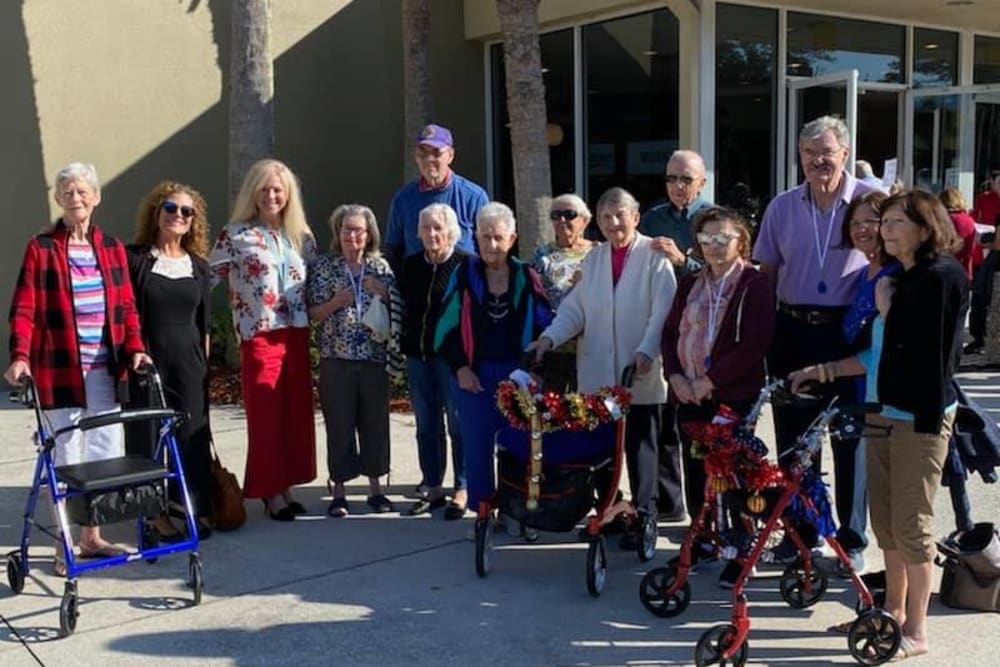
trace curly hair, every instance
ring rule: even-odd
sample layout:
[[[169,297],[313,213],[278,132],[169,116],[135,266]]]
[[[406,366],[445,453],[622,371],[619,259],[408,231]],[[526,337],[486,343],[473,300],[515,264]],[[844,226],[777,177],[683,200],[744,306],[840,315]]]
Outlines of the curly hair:
[[[184,250],[193,255],[204,258],[208,255],[208,232],[207,205],[200,192],[191,186],[173,181],[163,181],[156,185],[141,202],[137,214],[134,242],[140,245],[155,246],[159,230],[158,217],[161,205],[175,194],[182,193],[191,197],[195,211],[190,229],[182,238],[181,245]]]

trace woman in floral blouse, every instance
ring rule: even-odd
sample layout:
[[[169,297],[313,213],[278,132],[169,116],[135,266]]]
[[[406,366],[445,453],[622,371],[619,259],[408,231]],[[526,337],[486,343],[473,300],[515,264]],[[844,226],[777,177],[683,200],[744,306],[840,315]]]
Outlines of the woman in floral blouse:
[[[316,474],[314,421],[309,353],[309,324],[305,299],[306,266],[316,255],[315,241],[304,215],[297,178],[284,163],[269,159],[254,163],[246,176],[236,200],[231,221],[220,234],[210,256],[213,286],[228,277],[230,306],[240,346],[242,389],[248,425],[248,451],[243,495],[263,499],[266,515],[275,520],[290,521],[306,509],[291,497],[291,486],[312,481]]]
[[[307,293],[310,317],[319,324],[318,343],[321,358],[319,379],[320,399],[326,426],[329,475],[333,498],[328,510],[329,516],[342,517],[349,513],[345,483],[361,475],[368,477],[370,488],[367,504],[374,512],[390,512],[394,507],[381,489],[379,477],[389,472],[389,374],[402,366],[399,345],[401,301],[394,276],[387,261],[379,255],[380,237],[376,219],[369,207],[352,204],[337,206],[330,218],[332,236],[330,252],[316,260],[309,274]],[[370,316],[366,317],[377,297],[385,308],[388,328],[369,328]]]

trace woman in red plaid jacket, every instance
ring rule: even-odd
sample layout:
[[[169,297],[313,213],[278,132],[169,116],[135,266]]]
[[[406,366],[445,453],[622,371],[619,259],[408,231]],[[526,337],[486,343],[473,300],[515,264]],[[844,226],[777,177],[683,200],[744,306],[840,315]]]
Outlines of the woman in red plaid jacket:
[[[130,364],[134,369],[151,361],[145,352],[129,276],[125,248],[117,239],[105,235],[91,220],[94,208],[100,203],[100,191],[96,172],[92,164],[72,163],[57,173],[54,195],[64,214],[51,228],[29,240],[12,301],[10,316],[10,364],[3,377],[11,384],[18,384],[23,376],[32,376],[37,389],[37,400],[55,430],[74,423],[84,417],[120,409],[116,386]],[[57,438],[54,461],[59,466],[124,456],[123,427],[119,424],[83,432],[73,431]],[[110,556],[123,550],[101,538],[99,526],[83,526],[80,535],[80,557]],[[56,548],[56,575],[65,575],[61,548]]]

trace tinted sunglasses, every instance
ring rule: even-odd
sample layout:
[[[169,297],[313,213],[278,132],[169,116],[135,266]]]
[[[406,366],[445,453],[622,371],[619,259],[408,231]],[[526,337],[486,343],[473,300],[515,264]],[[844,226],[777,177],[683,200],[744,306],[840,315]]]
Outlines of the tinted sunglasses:
[[[179,211],[182,216],[187,219],[193,218],[197,212],[192,206],[180,206],[176,203],[172,201],[166,201],[161,204],[162,210],[171,215],[175,214]]]
[[[699,232],[697,235],[697,241],[703,245],[727,246],[732,240],[739,238],[738,234],[727,233],[723,232],[713,233]]]
[[[578,212],[570,209],[557,209],[550,212],[550,220],[555,221],[569,221],[578,217]]]

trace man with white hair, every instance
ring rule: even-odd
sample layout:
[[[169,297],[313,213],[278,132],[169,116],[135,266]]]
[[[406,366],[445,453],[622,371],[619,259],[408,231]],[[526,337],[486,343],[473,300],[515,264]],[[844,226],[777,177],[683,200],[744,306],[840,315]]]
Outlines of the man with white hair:
[[[884,190],[882,182],[874,173],[871,163],[866,160],[861,159],[857,159],[855,163],[855,177],[864,183],[875,189]]]
[[[867,264],[863,253],[844,246],[841,232],[847,207],[851,200],[873,189],[845,171],[850,145],[848,129],[841,119],[825,115],[806,124],[800,132],[798,146],[805,183],[777,195],[767,207],[752,256],[775,283],[778,311],[769,363],[771,375],[782,378],[798,368],[839,359],[850,354],[840,321],[852,299],[858,274]],[[862,552],[866,545],[866,484],[864,451],[857,440],[840,440],[833,447],[836,483],[835,494],[840,527],[837,538],[851,555],[854,566],[863,567]],[[789,450],[818,412],[819,408],[784,407],[775,409],[775,430],[779,452]],[[820,386],[816,391],[830,398],[836,393],[844,403],[854,400],[854,379],[839,378],[836,382]],[[772,550],[775,561],[794,562],[798,551],[789,539]],[[816,546],[818,538],[814,527],[803,524],[797,527],[808,547]]]

